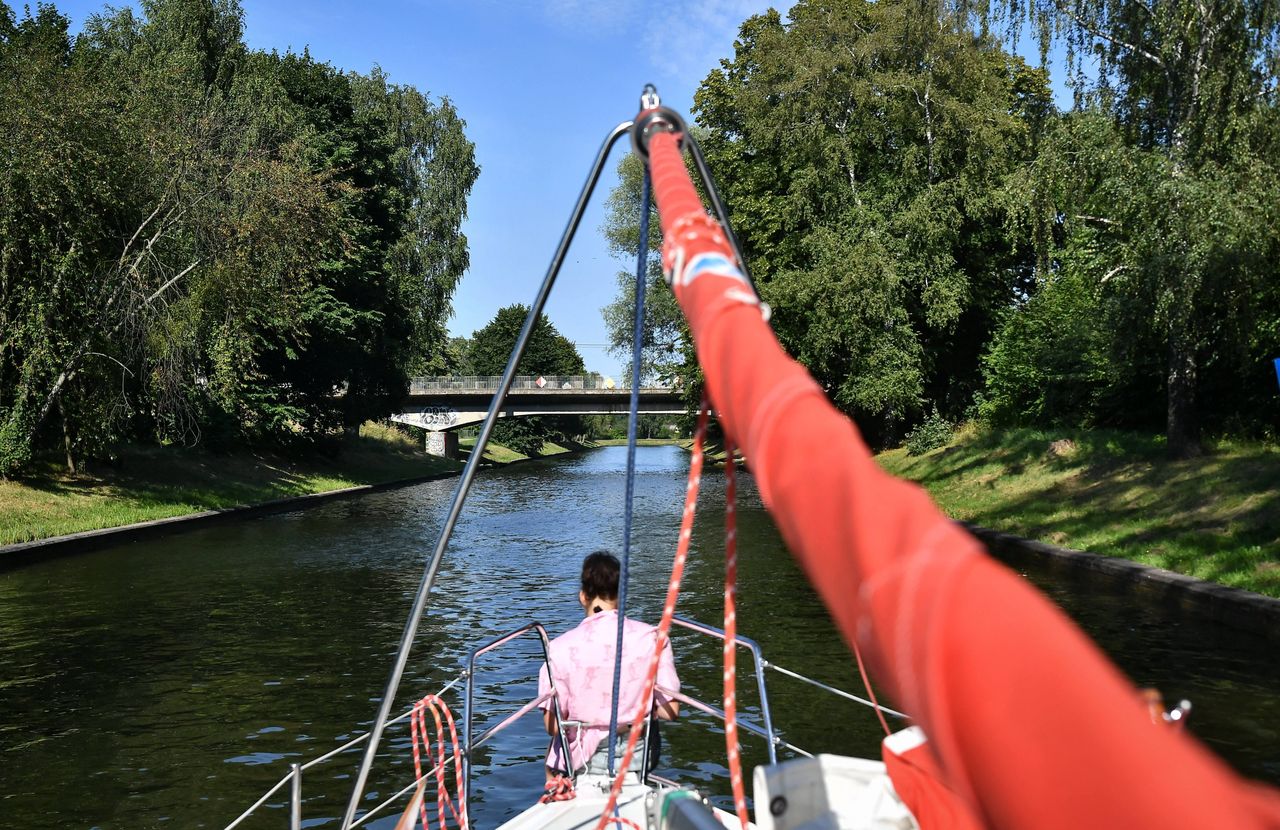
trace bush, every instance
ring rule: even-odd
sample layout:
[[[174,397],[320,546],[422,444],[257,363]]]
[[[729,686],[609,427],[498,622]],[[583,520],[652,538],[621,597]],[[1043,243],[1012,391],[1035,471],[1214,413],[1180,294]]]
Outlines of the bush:
[[[943,446],[948,443],[954,430],[954,425],[935,411],[906,435],[905,445],[910,456],[920,455]]]

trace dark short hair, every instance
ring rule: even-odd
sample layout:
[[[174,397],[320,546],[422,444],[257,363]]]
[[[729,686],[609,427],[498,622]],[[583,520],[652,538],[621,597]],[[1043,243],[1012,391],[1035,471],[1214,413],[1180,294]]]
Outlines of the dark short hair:
[[[597,551],[587,556],[583,562],[581,576],[581,590],[588,599],[596,598],[613,601],[618,596],[620,561],[608,551]]]

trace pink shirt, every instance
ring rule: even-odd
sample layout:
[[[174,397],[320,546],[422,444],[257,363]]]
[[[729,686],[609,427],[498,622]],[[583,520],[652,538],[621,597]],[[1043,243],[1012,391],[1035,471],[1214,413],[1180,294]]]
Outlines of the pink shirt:
[[[581,729],[566,727],[574,770],[582,767],[608,734],[611,710],[614,657],[617,634],[617,611],[611,610],[590,615],[574,628],[551,641],[549,657],[563,718],[589,724]],[[629,618],[624,622],[623,657],[619,694],[618,725],[629,725],[639,710],[646,709],[641,698],[649,664],[655,647],[657,628]],[[674,665],[672,650],[669,641],[663,649],[658,666],[657,685],[678,692],[680,684]],[[549,766],[564,769],[557,741],[553,741],[547,760]],[[539,697],[551,690],[544,665],[539,674]],[[659,705],[668,702],[668,698],[660,692],[656,694]]]

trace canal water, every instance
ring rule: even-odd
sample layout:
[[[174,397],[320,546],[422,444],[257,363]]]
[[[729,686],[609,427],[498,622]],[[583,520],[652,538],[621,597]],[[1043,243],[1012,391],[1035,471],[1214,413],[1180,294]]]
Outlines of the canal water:
[[[410,603],[456,482],[443,480],[286,514],[256,518],[0,573],[0,828],[222,828],[298,762],[317,756],[369,728]],[[625,449],[604,448],[566,459],[531,462],[480,474],[456,532],[407,672],[402,703],[436,690],[457,674],[466,651],[531,619],[543,622],[554,636],[580,620],[575,580],[582,555],[598,548],[620,549]],[[1142,606],[1134,598],[1054,583],[1046,575],[1028,574],[1087,628],[1136,682],[1194,702],[1192,730],[1248,776],[1280,783],[1280,666],[1267,642]],[[740,630],[759,641],[768,660],[847,690],[861,692],[849,656],[763,510],[749,475],[740,486]],[[656,620],[673,554],[688,457],[673,446],[640,448],[631,602],[637,616]],[[787,741],[812,751],[876,756],[879,729],[871,712],[781,676],[769,676],[773,719]],[[473,813],[477,827],[491,827],[529,805],[540,793],[546,737],[535,714],[500,733],[477,753]],[[723,474],[708,473],[679,613],[717,626],[721,617]],[[661,772],[704,784],[724,802],[723,732],[709,718],[687,711],[680,722],[665,727]],[[482,657],[476,680],[477,728],[492,724],[534,696],[537,661],[531,640]],[[357,758],[349,756],[312,770],[304,782],[304,827],[337,826]],[[719,647],[696,634],[676,633],[675,652],[685,690],[713,702],[719,695]],[[410,776],[407,730],[393,726],[371,784],[370,804],[387,796]],[[244,826],[286,827],[284,799],[276,799]],[[754,686],[744,666],[739,681],[745,718],[760,720]],[[747,763],[764,760],[763,741],[746,737]],[[391,818],[370,825],[390,830]]]

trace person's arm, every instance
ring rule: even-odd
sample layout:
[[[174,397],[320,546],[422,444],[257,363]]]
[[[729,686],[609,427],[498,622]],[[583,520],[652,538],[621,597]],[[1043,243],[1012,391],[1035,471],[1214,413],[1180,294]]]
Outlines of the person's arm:
[[[554,710],[549,700],[547,706],[543,709],[544,717],[544,724],[547,734],[554,736],[557,734],[557,725]]]
[[[675,668],[673,652],[669,639],[665,644],[660,656],[656,682],[657,686],[663,689],[678,692],[681,686],[679,678]],[[666,696],[659,690],[655,690],[655,712],[658,719],[670,721],[677,719],[679,711],[679,702]]]
[[[553,736],[557,734],[555,712],[556,698],[547,698],[540,706],[543,712],[545,729],[548,734]],[[552,692],[546,664],[539,669],[538,696],[540,698]],[[565,717],[566,713],[561,709],[561,717]]]

